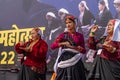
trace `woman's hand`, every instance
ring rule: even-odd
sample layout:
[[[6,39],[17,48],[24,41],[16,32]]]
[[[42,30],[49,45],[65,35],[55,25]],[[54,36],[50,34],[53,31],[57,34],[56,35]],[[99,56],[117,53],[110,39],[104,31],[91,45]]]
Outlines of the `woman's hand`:
[[[22,41],[18,42],[20,43],[20,46],[24,46],[25,43]]]
[[[23,47],[19,47],[20,49],[26,52],[28,52],[29,48]]]
[[[107,44],[103,44],[103,47],[108,51],[112,53],[114,53],[116,50],[116,48],[112,47],[112,46]]]
[[[20,46],[19,49],[20,49],[26,52],[30,49],[29,48],[24,46],[25,42],[21,41],[19,42]]]
[[[93,25],[90,32],[89,36],[92,37],[96,36],[95,35],[95,33],[98,29],[98,25]]]
[[[80,46],[77,47],[78,51],[82,51],[84,49]]]
[[[92,29],[91,27],[91,32],[96,32],[98,29],[98,25],[93,25]]]
[[[59,46],[64,46],[69,47],[70,45],[71,44],[67,41],[65,42],[63,42],[59,43]]]

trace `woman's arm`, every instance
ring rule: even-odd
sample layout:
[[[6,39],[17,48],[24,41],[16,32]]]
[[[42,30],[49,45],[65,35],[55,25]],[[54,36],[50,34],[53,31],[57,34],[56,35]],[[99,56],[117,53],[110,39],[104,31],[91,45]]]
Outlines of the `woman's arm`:
[[[77,50],[81,53],[85,54],[86,52],[85,46],[84,37],[82,34],[80,38],[80,43],[77,47]]]
[[[91,49],[96,50],[96,42],[94,38],[95,37],[89,37],[88,40],[88,48]]]
[[[28,42],[21,42],[23,41],[20,42],[15,45],[15,49],[18,54],[21,54],[25,52],[29,52],[29,48],[28,50],[27,45],[30,43]]]
[[[79,52],[84,54],[86,51],[85,47],[84,38],[82,34],[80,34],[78,38],[76,35],[75,39],[79,41],[78,42],[76,42],[77,46],[70,45],[70,43],[68,42],[66,42],[66,47],[77,50]]]
[[[15,46],[15,50],[18,54],[22,54],[24,51],[25,50],[21,49],[21,47],[25,47],[25,43],[21,42],[17,43]]]
[[[62,42],[64,35],[63,33],[59,35],[56,39],[51,45],[51,49],[55,49],[60,47],[66,44],[63,42],[62,44],[61,40]]]
[[[88,48],[91,49],[96,50],[96,46],[98,42],[96,41],[98,40],[95,40],[94,36],[95,38],[95,33],[98,29],[98,26],[97,25],[93,25],[90,32],[88,40]]]
[[[120,51],[120,42],[112,42],[117,45],[116,46],[112,46],[112,44],[103,43],[105,44],[103,44],[103,48],[107,50],[108,52],[113,53],[118,53],[119,55]]]

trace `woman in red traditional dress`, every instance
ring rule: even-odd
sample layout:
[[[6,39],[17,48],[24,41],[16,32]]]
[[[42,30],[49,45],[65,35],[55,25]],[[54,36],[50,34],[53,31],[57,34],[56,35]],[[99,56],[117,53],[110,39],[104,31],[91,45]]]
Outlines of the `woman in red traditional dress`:
[[[62,48],[61,53],[58,58],[58,62],[56,68],[56,73],[57,75],[55,80],[86,80],[85,73],[85,69],[81,59],[83,58],[81,57],[85,54],[86,50],[85,47],[83,34],[76,32],[76,19],[75,17],[71,15],[67,15],[65,19],[65,20],[67,31],[60,34],[57,38],[53,43],[51,46],[52,49],[55,49],[60,47]]]
[[[92,27],[89,37],[88,41],[88,45],[90,49],[97,50],[98,47],[102,47],[100,48],[102,49],[98,50],[97,54],[98,53],[94,60],[93,65],[88,76],[88,80],[120,80],[120,20],[116,19],[112,19],[114,20],[110,20],[108,23],[107,28],[107,34],[106,34],[107,36],[100,40],[95,40],[95,32],[97,31],[98,27],[96,25]]]
[[[18,78],[20,78],[17,80],[46,80],[46,56],[48,48],[48,46],[44,40],[42,40],[42,33],[40,29],[38,28],[33,28],[31,31],[31,35],[32,39],[30,41],[26,42],[20,42],[15,45],[15,49],[18,54],[24,54],[24,57],[22,59],[22,64],[19,76]]]

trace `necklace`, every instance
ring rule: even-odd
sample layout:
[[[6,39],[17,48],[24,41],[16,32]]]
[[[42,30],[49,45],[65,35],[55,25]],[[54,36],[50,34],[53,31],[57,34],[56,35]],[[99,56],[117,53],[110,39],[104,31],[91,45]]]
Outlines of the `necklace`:
[[[104,44],[109,44],[111,41],[112,37],[106,37]]]

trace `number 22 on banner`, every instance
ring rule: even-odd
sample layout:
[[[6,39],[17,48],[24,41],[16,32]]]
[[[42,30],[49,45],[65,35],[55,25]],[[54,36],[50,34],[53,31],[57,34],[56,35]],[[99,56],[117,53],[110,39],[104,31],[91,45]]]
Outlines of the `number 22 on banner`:
[[[4,51],[1,54],[2,57],[0,61],[0,64],[14,64],[15,53],[13,51],[11,51],[7,54],[7,52]],[[8,59],[8,56],[10,56],[9,59]],[[8,60],[7,60],[8,59]]]

